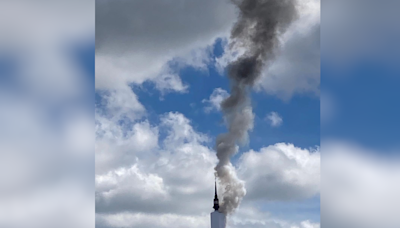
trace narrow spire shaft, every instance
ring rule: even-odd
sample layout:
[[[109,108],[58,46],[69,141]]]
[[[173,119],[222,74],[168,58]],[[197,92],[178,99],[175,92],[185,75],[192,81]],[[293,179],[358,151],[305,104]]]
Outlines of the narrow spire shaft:
[[[217,198],[217,191],[216,180],[215,183],[215,195]]]
[[[219,207],[219,202],[217,193],[216,178],[215,181],[215,191],[214,204],[213,209],[214,207],[215,211],[218,211]]]

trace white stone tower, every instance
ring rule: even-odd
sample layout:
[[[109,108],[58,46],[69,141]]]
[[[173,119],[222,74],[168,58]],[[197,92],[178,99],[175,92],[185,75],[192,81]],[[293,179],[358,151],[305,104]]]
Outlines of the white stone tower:
[[[220,212],[219,211],[219,202],[217,192],[216,181],[215,183],[215,190],[214,205],[213,207],[215,211],[214,210],[211,214],[211,228],[225,228],[226,222],[226,215]]]

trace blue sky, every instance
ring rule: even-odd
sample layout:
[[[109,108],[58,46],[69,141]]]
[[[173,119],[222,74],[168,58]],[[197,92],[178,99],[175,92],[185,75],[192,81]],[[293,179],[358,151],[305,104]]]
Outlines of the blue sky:
[[[332,110],[328,119],[321,127],[322,171],[323,190],[321,199],[324,203],[321,209],[324,227],[399,227],[398,215],[392,214],[398,204],[393,202],[398,200],[399,134],[400,125],[398,118],[400,113],[399,102],[400,71],[398,57],[399,47],[398,42],[392,42],[399,37],[398,15],[399,1],[347,1],[337,0],[330,3],[321,5],[322,9],[321,58],[321,92],[329,97],[327,104],[322,100],[323,105],[331,106]]]
[[[354,62],[343,68],[336,69],[329,66],[329,63],[323,63],[321,70],[323,76],[321,81],[322,91],[330,92],[334,97],[337,109],[330,123],[323,127],[321,132],[323,137],[332,137],[348,139],[366,146],[371,149],[384,150],[392,149],[399,146],[398,137],[400,126],[400,122],[397,120],[400,115],[400,111],[398,98],[400,94],[398,87],[400,82],[398,65],[390,64],[378,59],[361,59]]]
[[[226,131],[217,100],[210,97],[218,88],[221,96],[230,90],[228,77],[220,71],[235,58],[231,52],[240,51],[227,48],[230,30],[237,17],[234,6],[225,1],[206,0],[201,2],[191,1],[179,7],[156,1],[152,2],[140,0],[115,4],[103,1],[96,5],[96,196],[97,224],[101,227],[137,226],[158,227],[169,227],[173,224],[178,223],[185,227],[188,220],[195,221],[194,227],[208,226],[211,207],[208,199],[213,197],[214,169],[217,159],[214,149],[216,136]],[[236,228],[254,225],[249,219],[261,226],[269,223],[278,227],[319,227],[319,179],[320,155],[319,151],[320,137],[319,62],[319,1],[311,0],[301,11],[301,15],[284,36],[275,60],[268,68],[263,70],[257,89],[251,91],[251,102],[255,116],[253,129],[249,134],[249,143],[243,146],[231,160],[239,179],[246,182],[247,197],[233,216],[231,227]],[[141,220],[126,222],[110,215],[123,215],[135,219],[140,212]],[[282,119],[281,123],[274,127],[266,117],[272,114],[277,123]],[[153,221],[154,212],[163,218],[163,224]],[[191,204],[189,208],[181,204],[181,199],[185,199],[185,204]],[[145,193],[139,186],[146,186]],[[209,109],[211,104],[215,105],[214,109]],[[176,223],[172,215],[178,218]],[[145,203],[146,209],[140,208]]]
[[[274,96],[266,94],[262,91],[256,92],[252,92],[252,104],[256,115],[254,129],[250,136],[250,143],[248,147],[257,150],[262,147],[281,142],[285,142],[292,143],[299,147],[306,148],[317,146],[319,145],[319,131],[320,127],[319,112],[319,98],[313,95],[305,94],[297,94],[291,99],[287,101],[282,100]],[[194,127],[199,131],[207,134],[213,137],[227,130],[222,123],[222,116],[220,112],[205,113],[204,110],[206,104],[202,103],[202,99],[208,99],[214,89],[219,88],[229,91],[229,82],[226,76],[218,73],[213,65],[209,65],[207,71],[199,70],[192,67],[186,67],[180,70],[180,75],[184,84],[190,85],[188,91],[184,93],[170,93],[163,95],[153,87],[152,83],[147,83],[141,86],[133,86],[133,89],[138,96],[140,101],[146,108],[156,121],[158,115],[170,111],[182,113],[192,121]],[[283,118],[283,124],[278,127],[272,127],[265,117],[271,112],[277,112]],[[222,50],[220,39],[218,39],[213,46],[213,57],[220,57]]]
[[[21,162],[37,163],[20,178],[25,185],[24,178],[33,176],[41,181],[32,187],[51,186],[64,196],[78,197],[73,211],[84,208],[83,219],[93,223],[93,186],[95,190],[96,214],[96,227],[186,227],[189,221],[193,223],[193,228],[208,226],[212,205],[214,177],[213,172],[217,159],[213,149],[217,135],[226,131],[221,113],[216,110],[206,113],[206,101],[217,87],[229,92],[229,80],[217,70],[215,58],[230,57],[223,45],[237,16],[233,5],[220,0],[189,1],[180,8],[160,1],[137,0],[114,5],[106,1],[96,1],[96,40],[93,36],[93,5],[79,6],[80,12],[74,12],[77,17],[71,18],[64,5],[57,5],[49,15],[38,9],[33,14],[43,15],[36,21],[32,15],[17,20],[27,22],[28,31],[24,34],[27,39],[10,39],[3,45],[12,51],[27,47],[20,52],[2,54],[0,58],[0,71],[2,86],[15,89],[7,95],[15,95],[15,109],[5,109],[11,118],[20,115],[4,122],[17,133],[13,146],[21,151],[31,152],[37,149],[38,153],[21,153]],[[310,220],[314,227],[319,227],[319,152],[311,153],[311,148],[319,145],[319,98],[313,94],[319,81],[316,57],[298,59],[299,55],[309,57],[308,46],[311,42],[311,56],[316,53],[315,25],[319,25],[317,1],[313,1],[313,6],[303,13],[302,22],[310,27],[303,35],[298,32],[302,27],[297,24],[292,31],[296,36],[286,37],[285,48],[273,74],[286,76],[270,83],[293,96],[285,101],[276,96],[274,88],[267,92],[262,88],[251,93],[255,122],[248,142],[232,160],[241,179],[245,180],[248,194],[234,216],[238,221],[231,228],[248,227],[250,217],[259,224],[269,223],[285,228]],[[53,206],[66,198],[43,194],[47,198],[42,202],[57,202],[53,205],[43,205],[48,215],[59,212]],[[274,127],[264,118],[272,112],[277,113],[283,120],[281,125]],[[162,76],[173,73],[174,84],[180,81],[189,87],[184,91],[178,86],[168,84]],[[23,221],[30,225],[35,218],[30,213],[26,213]],[[22,135],[27,135],[26,140],[32,144],[19,143]],[[281,67],[294,58],[293,67]],[[60,216],[67,220],[81,222],[70,217]],[[93,136],[93,116],[95,120],[95,140]],[[59,17],[57,22],[50,19],[50,15]],[[26,131],[26,126],[41,128]],[[128,220],[118,219],[119,215],[127,216]],[[304,48],[297,49],[299,43],[305,43]],[[310,79],[315,83],[301,83]],[[64,24],[68,31],[59,29]],[[205,68],[198,67],[206,61]],[[211,140],[204,140],[203,133]],[[302,80],[294,80],[298,74]],[[311,93],[296,93],[304,90]]]
[[[250,134],[249,145],[240,148],[240,152],[231,160],[235,164],[242,153],[252,149],[257,151],[261,148],[278,143],[291,143],[298,147],[309,149],[320,145],[320,99],[313,94],[294,94],[291,99],[283,100],[273,95],[269,95],[262,91],[253,91],[251,95],[254,112],[256,116],[253,130]],[[153,126],[159,125],[161,116],[169,112],[176,112],[181,113],[190,120],[192,125],[196,131],[203,133],[210,137],[209,147],[214,148],[215,138],[218,134],[225,132],[227,128],[223,125],[221,112],[217,111],[206,113],[203,109],[208,105],[201,101],[208,98],[215,88],[221,88],[229,92],[229,82],[226,75],[220,75],[215,68],[213,60],[205,70],[188,67],[180,68],[179,73],[183,83],[189,86],[188,90],[182,93],[172,92],[163,94],[155,88],[153,82],[146,82],[140,85],[131,84],[131,88],[147,111],[147,118]],[[310,199],[284,202],[259,202],[260,209],[272,213],[275,218],[297,222],[308,220],[319,223],[320,217],[320,206],[319,195]],[[279,127],[274,127],[264,118],[271,112],[276,112],[283,118],[283,122]],[[217,39],[212,48],[212,58],[218,57],[223,54],[221,39]],[[101,94],[97,93],[96,97],[97,103],[101,109]],[[132,126],[126,123],[121,123],[127,126]],[[161,135],[160,141],[166,135]]]
[[[83,5],[73,5],[73,12],[67,12],[65,6],[50,8],[50,14],[40,9],[23,9],[25,18],[16,13],[6,14],[2,21],[21,22],[22,28],[11,26],[2,31],[12,39],[1,39],[0,64],[0,86],[7,99],[2,99],[2,121],[1,135],[7,136],[4,143],[15,151],[22,151],[15,164],[6,168],[2,173],[14,173],[13,168],[24,167],[13,182],[30,188],[37,187],[45,190],[42,200],[26,201],[17,213],[25,224],[33,224],[38,218],[22,209],[40,206],[48,217],[64,218],[66,222],[82,219],[53,213],[63,211],[55,206],[63,196],[78,197],[72,212],[93,222],[93,180],[97,198],[103,211],[96,216],[98,228],[125,227],[186,227],[189,221],[196,221],[198,227],[207,227],[213,191],[211,171],[215,161],[213,151],[215,136],[226,131],[220,111],[206,113],[204,101],[217,87],[229,91],[229,80],[216,70],[214,59],[223,55],[222,39],[214,38],[226,34],[236,16],[226,2],[215,0],[189,1],[181,7],[171,6],[162,1],[135,0],[113,5],[110,0],[96,1],[96,21],[108,23],[96,24],[101,48],[95,61],[95,44],[93,34],[88,35],[94,27],[94,4],[79,13],[75,9],[84,9]],[[323,30],[331,33],[321,39],[331,48],[321,55],[321,90],[332,95],[333,116],[324,126],[320,124],[320,99],[312,93],[294,93],[290,99],[284,101],[271,91],[253,91],[251,95],[254,112],[256,116],[249,143],[231,161],[240,165],[239,157],[251,149],[262,155],[260,149],[282,142],[305,148],[313,148],[320,145],[320,139],[333,138],[356,143],[382,157],[394,153],[398,154],[400,78],[398,60],[398,4],[388,0],[387,4],[358,1],[334,0],[340,6],[323,9],[322,16],[332,14],[324,19]],[[389,162],[376,159],[368,160],[362,150],[359,157],[350,154],[358,150],[349,143],[339,148],[349,155],[336,160],[335,171],[344,178],[343,185],[335,185],[324,189],[326,211],[337,210],[333,220],[347,222],[346,218],[362,214],[362,221],[349,220],[352,228],[357,226],[388,227],[385,222],[399,223],[398,216],[392,214],[400,204],[393,204],[398,198],[398,165],[394,159]],[[320,188],[313,185],[319,173],[307,166],[290,166],[301,161],[288,159],[277,160],[284,166],[276,168],[269,156],[254,158],[268,158],[258,163],[246,163],[258,165],[246,178],[248,182],[265,168],[269,177],[261,176],[252,187],[292,190],[302,200],[283,199],[268,192],[256,202],[244,199],[245,209],[258,209],[263,213],[254,219],[261,223],[271,218],[293,223],[280,226],[286,228],[307,220],[320,223]],[[302,13],[301,25],[283,48],[298,47],[293,50],[285,50],[273,73],[281,73],[282,87],[299,83],[297,79],[308,80],[306,67],[318,65],[309,58],[307,43],[316,44],[305,27],[319,24],[319,0],[310,0],[311,7]],[[96,161],[93,160],[93,97],[98,109],[108,109],[102,104],[101,92],[93,95],[97,81],[105,94],[116,89],[116,108],[126,108],[130,112],[137,95],[147,114],[131,122],[99,116],[96,147]],[[161,91],[155,86],[163,72],[163,66],[174,72],[188,87],[187,91]],[[183,63],[190,49],[202,49],[211,45],[211,60],[204,70]],[[262,185],[265,179],[272,180],[291,168],[299,174],[291,183],[274,182]],[[273,128],[264,118],[271,112],[277,112],[283,119],[282,125]],[[10,203],[20,202],[25,195],[0,195]],[[190,212],[182,210],[181,198],[194,201],[184,203],[196,209]],[[165,123],[166,119],[178,122],[178,117],[188,118],[190,124]],[[134,93],[125,94],[118,86],[128,84]],[[61,186],[53,181],[62,179],[78,181]],[[179,140],[165,143],[164,139],[172,132]],[[210,143],[199,140],[198,133],[205,133],[210,139]],[[67,43],[59,38],[76,37],[81,41]],[[66,186],[81,190],[82,195],[74,196]],[[186,135],[179,131],[180,127],[195,128]],[[138,162],[137,158],[145,153],[151,159]],[[324,183],[337,183],[326,174]],[[102,60],[99,65],[99,74],[95,75],[96,60]],[[299,90],[315,91],[307,86],[299,85]],[[233,228],[249,227],[244,221]],[[151,206],[145,208],[152,213],[142,213],[143,204]],[[27,47],[31,52],[12,52]],[[308,191],[314,193],[311,198],[301,194]],[[342,65],[332,61],[332,56],[341,60]],[[26,183],[28,177],[41,183]],[[183,115],[168,117],[169,111]],[[381,212],[375,210],[375,203],[380,203]],[[270,150],[266,155],[283,155]],[[61,195],[47,194],[54,189]],[[22,35],[24,39],[14,39],[13,35]],[[60,31],[64,25],[72,31]],[[166,224],[155,223],[161,218]],[[154,68],[156,73],[144,71]],[[366,175],[375,174],[375,180]],[[240,211],[237,218],[244,219]],[[11,204],[1,204],[6,209]],[[137,211],[143,220],[137,219]],[[347,211],[349,204],[355,206]],[[171,213],[178,217],[169,217]]]

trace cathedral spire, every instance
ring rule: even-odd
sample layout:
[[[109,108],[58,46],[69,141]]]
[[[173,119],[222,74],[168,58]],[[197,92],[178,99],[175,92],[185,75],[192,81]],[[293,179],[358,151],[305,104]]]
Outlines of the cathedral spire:
[[[214,204],[213,209],[214,207],[215,211],[218,211],[219,207],[219,202],[217,192],[216,179],[215,182],[215,191]]]

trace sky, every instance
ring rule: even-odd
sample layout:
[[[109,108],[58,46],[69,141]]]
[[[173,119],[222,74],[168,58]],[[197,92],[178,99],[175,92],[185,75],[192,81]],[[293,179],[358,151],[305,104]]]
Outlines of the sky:
[[[321,19],[323,23],[321,34],[321,148],[323,152],[321,171],[321,222],[325,228],[341,227],[345,228],[350,227],[398,227],[400,221],[394,211],[398,211],[399,199],[398,195],[399,189],[398,179],[399,171],[398,118],[399,114],[398,101],[399,67],[397,55],[399,48],[398,43],[392,41],[399,38],[398,15],[398,1],[326,1],[321,6]]]
[[[217,160],[214,148],[216,135],[226,131],[220,108],[221,101],[228,96],[230,87],[225,68],[238,55],[228,47],[230,30],[237,17],[234,6],[227,1],[184,1],[169,5],[164,1],[102,1],[96,2],[96,169],[96,227],[206,227],[210,225],[209,215],[212,211],[214,170]],[[245,182],[247,193],[238,209],[228,220],[228,227],[320,227],[319,185],[320,173],[320,141],[319,58],[319,1],[302,1],[299,7],[300,16],[281,38],[281,42],[275,61],[263,70],[262,77],[251,92],[252,104],[255,116],[254,126],[247,143],[242,145],[231,161],[237,176]]]
[[[228,48],[230,28],[237,18],[234,6],[223,0],[179,1],[173,4],[160,0],[113,1],[109,0],[33,1],[15,0],[0,2],[0,179],[0,227],[78,227],[120,228],[125,227],[209,227],[214,187],[213,169],[217,162],[214,147],[216,136],[225,130],[219,104],[230,92],[225,68],[237,55]],[[398,56],[399,46],[398,5],[397,1],[333,0],[301,0],[299,19],[280,37],[281,45],[274,61],[266,68],[251,93],[255,122],[248,141],[232,159],[235,174],[246,183],[246,194],[239,208],[229,219],[229,227],[317,228],[324,224],[324,228],[398,228],[400,223],[398,214],[400,202],[398,143]]]
[[[398,6],[392,1],[387,1],[382,4],[377,4],[373,0],[360,5],[360,1],[351,1],[346,8],[341,0],[336,3],[329,2],[321,7],[324,12],[322,16],[327,22],[321,34],[322,43],[321,48],[322,54],[321,58],[322,90],[327,96],[327,105],[336,106],[332,111],[332,120],[322,128],[322,136],[347,138],[376,150],[388,150],[398,147],[396,134],[399,126],[396,120],[399,112],[395,105],[399,93],[396,86],[399,82],[399,72],[398,61],[395,56],[399,48],[398,44],[393,42],[400,34],[393,21],[398,18],[397,11],[392,10]],[[342,12],[342,19],[335,17],[338,12]],[[376,17],[368,17],[372,13],[376,14]]]
[[[0,163],[0,227],[94,227],[94,147],[93,123],[94,83],[94,1],[43,2],[7,1],[0,4],[0,30],[2,35],[0,39]],[[69,17],[74,12],[74,18]]]

